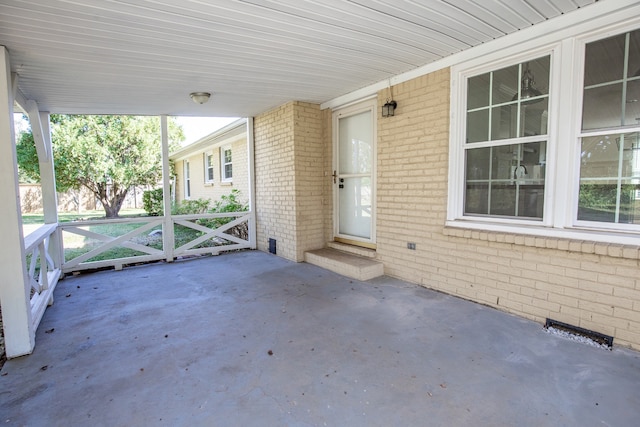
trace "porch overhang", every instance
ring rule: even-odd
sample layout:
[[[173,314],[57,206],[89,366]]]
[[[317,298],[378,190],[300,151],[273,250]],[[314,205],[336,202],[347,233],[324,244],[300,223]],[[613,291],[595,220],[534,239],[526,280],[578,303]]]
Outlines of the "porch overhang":
[[[339,1],[330,4],[268,1],[218,2],[214,4],[199,2],[181,2],[160,4],[156,2],[108,3],[97,0],[75,3],[56,0],[10,1],[0,3],[0,42],[10,53],[12,73],[18,76],[16,98],[36,101],[43,112],[80,114],[115,114],[250,117],[292,100],[297,100],[319,104],[339,100],[351,93],[370,94],[393,83],[400,76],[426,72],[423,67],[447,67],[447,59],[471,48],[494,43],[531,27],[545,27],[545,32],[560,30],[564,25],[559,19],[585,20],[623,10],[635,4],[634,0],[580,1],[549,0],[537,3],[521,0],[504,3],[475,0],[421,3],[401,1],[391,4]],[[188,96],[194,90],[213,93],[211,101],[203,105],[195,104]]]

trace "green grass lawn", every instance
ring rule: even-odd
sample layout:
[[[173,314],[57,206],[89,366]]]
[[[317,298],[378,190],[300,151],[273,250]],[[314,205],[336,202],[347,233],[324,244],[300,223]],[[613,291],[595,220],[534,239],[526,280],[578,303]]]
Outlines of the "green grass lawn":
[[[102,210],[94,210],[90,211],[84,211],[80,213],[70,213],[66,212],[58,214],[59,222],[67,222],[81,220],[105,219],[105,212]],[[43,214],[22,214],[23,225],[39,225],[44,224],[44,218]],[[120,217],[138,217],[145,216],[146,212],[142,209],[124,209],[120,211]]]

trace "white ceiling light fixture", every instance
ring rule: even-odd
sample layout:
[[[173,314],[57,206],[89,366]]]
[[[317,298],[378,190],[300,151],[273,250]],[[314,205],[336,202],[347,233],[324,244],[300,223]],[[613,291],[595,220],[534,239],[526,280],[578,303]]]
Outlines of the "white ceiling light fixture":
[[[189,94],[191,95],[190,96],[193,101],[198,104],[203,104],[209,101],[210,97],[211,97],[211,93],[207,92],[193,92]]]

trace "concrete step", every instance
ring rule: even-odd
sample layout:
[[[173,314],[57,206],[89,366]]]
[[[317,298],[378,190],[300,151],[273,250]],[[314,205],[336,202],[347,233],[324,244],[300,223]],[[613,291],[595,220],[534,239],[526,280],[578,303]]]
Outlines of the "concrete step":
[[[344,243],[332,241],[327,243],[328,247],[352,254],[365,257],[374,259],[376,256],[376,250],[352,245]]]
[[[363,281],[384,275],[384,268],[381,262],[365,257],[348,253],[332,248],[324,248],[316,250],[305,252],[305,260],[306,262],[329,270],[348,277]]]

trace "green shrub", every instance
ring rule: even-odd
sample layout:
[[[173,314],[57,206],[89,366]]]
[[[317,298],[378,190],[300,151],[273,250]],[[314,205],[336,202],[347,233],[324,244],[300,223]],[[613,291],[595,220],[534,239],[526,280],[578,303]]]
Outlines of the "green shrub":
[[[210,210],[211,200],[199,198],[195,200],[184,200],[173,206],[172,213],[174,215],[179,215],[202,214],[206,213]]]
[[[236,212],[243,212],[248,210],[248,205],[240,200],[241,193],[238,189],[233,189],[230,194],[221,196],[220,200],[213,202],[209,199],[184,200],[175,205],[172,210],[172,215],[183,215],[213,213]],[[211,229],[217,228],[234,220],[236,217],[224,217],[220,218],[199,219],[193,222]],[[247,239],[248,233],[247,223],[242,223],[228,230],[226,233],[243,239]]]
[[[156,188],[158,189],[143,191],[143,207],[147,214],[151,216],[159,216],[163,215],[163,188]]]

